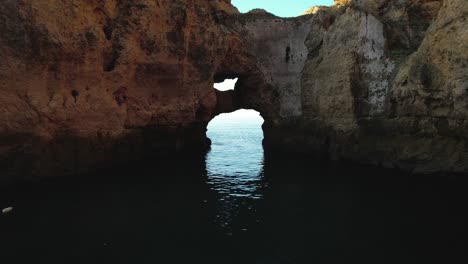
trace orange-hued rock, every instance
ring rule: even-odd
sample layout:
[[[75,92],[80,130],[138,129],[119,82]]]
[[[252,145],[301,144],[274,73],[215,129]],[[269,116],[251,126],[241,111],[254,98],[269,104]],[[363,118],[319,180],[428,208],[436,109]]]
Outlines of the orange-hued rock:
[[[107,143],[127,137],[142,129],[168,127],[177,133],[209,121],[212,117],[216,102],[213,79],[218,67],[227,55],[237,37],[227,37],[231,33],[217,24],[226,15],[239,13],[228,1],[143,0],[123,1],[112,0],[64,1],[25,0],[21,1],[1,1],[0,6],[0,48],[0,132],[2,143],[0,153],[1,157],[23,156],[24,148],[29,149],[33,160],[40,160],[43,153],[49,150],[48,144],[60,138],[64,140],[71,138],[93,142],[98,145],[97,149],[108,147]],[[63,155],[56,154],[60,164]],[[47,165],[41,165],[37,169],[42,170]]]
[[[32,132],[51,137],[65,128],[70,133],[86,136],[95,134],[97,130],[119,134],[130,128],[187,123],[201,120],[196,116],[200,108],[211,109],[215,103],[212,81],[216,67],[228,48],[222,29],[214,25],[218,10],[229,10],[227,1],[210,1],[204,4],[192,1],[8,1],[2,4],[2,13],[11,17],[2,24],[2,58],[8,58],[2,64],[2,92],[6,94],[1,99],[7,114],[10,108],[18,108],[24,114],[4,117],[0,130],[14,133],[28,129]]]
[[[64,175],[88,170],[98,164],[136,159],[149,154],[166,155],[189,150],[200,153],[210,144],[205,132],[208,122],[217,114],[243,108],[257,109],[264,118],[265,146],[267,151],[298,151],[327,157],[400,168],[420,172],[468,170],[466,121],[468,116],[466,105],[468,40],[467,31],[468,2],[464,0],[443,1],[435,0],[360,0],[338,1],[331,7],[316,7],[297,18],[280,18],[261,10],[242,14],[227,0],[194,1],[190,0],[85,0],[75,1],[53,0],[0,1],[0,154],[0,179]],[[235,77],[239,79],[234,92],[215,92],[212,83]]]

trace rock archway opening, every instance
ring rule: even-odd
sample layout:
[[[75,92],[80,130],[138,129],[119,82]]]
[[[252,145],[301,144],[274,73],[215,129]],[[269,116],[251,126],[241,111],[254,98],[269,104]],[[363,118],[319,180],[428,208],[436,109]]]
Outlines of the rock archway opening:
[[[221,76],[223,77],[216,76],[214,79],[215,82],[213,87],[214,87],[216,93],[217,101],[215,112],[214,114],[215,116],[223,113],[230,113],[240,109],[241,108],[238,93],[238,89],[236,89],[236,85],[238,85],[239,78],[237,76],[233,76],[229,75],[230,76]]]
[[[264,120],[259,111],[244,108],[239,95],[240,89],[238,81],[239,77],[230,75],[219,78],[215,78],[214,88],[217,96],[217,109],[214,117],[209,123],[207,127],[207,135],[211,142],[211,147],[207,155],[206,160],[208,181],[214,190],[227,197],[231,197],[258,198],[259,191],[261,187],[264,156],[263,146],[262,142],[264,137],[262,127]]]
[[[238,148],[239,151],[244,150],[243,147],[252,147],[250,146],[244,146],[243,138],[250,144],[258,144],[261,149],[263,137],[263,132],[262,127],[264,120],[260,112],[253,109],[247,109],[242,107],[242,104],[239,100],[237,95],[238,91],[235,90],[238,79],[238,77],[231,78],[228,78],[221,82],[213,84],[217,94],[217,110],[216,115],[209,123],[207,129],[207,135],[215,146],[220,141],[226,141],[221,144],[232,144],[231,148]],[[225,140],[229,139],[229,143]]]
[[[263,119],[258,111],[253,110],[242,109],[229,113],[224,113],[217,116],[208,124],[207,135],[211,140],[211,147],[206,157],[207,182],[211,189],[220,197],[217,206],[217,213],[215,221],[220,227],[230,229],[239,204],[248,203],[253,200],[262,199],[263,197],[265,182],[263,175],[264,163],[264,154],[262,142],[263,138],[263,131],[262,129]]]
[[[207,155],[206,161],[208,177],[209,182],[216,191],[223,195],[231,197],[241,197],[258,198],[260,183],[263,180],[261,175],[263,170],[264,154],[262,142],[264,137],[262,127],[264,121],[259,112],[253,110],[241,109],[231,113],[224,113],[217,116],[208,124],[207,135],[211,141],[211,148]]]

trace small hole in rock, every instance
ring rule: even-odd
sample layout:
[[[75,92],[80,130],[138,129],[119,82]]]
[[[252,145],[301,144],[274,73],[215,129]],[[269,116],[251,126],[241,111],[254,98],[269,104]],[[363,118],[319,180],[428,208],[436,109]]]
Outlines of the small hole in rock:
[[[76,90],[72,90],[71,94],[74,99],[74,102],[77,103],[77,100],[79,96],[79,92]]]
[[[103,67],[105,72],[110,72],[114,70],[115,69],[118,57],[118,55],[119,54],[115,53],[111,55],[110,58],[105,59],[104,63],[104,67]]]
[[[111,40],[112,38],[113,31],[113,27],[109,22],[109,24],[103,27],[103,29],[105,36],[107,40]]]
[[[289,46],[287,46],[286,51],[286,55],[285,59],[286,63],[288,63],[291,57],[291,47]]]

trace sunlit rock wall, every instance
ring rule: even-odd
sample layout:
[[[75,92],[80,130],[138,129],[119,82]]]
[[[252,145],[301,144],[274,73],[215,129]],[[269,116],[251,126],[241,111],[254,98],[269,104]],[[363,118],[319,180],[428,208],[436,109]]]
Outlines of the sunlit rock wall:
[[[339,7],[323,8],[315,12],[313,26],[306,44],[309,49],[309,56],[302,74],[302,96],[303,118],[296,125],[280,128],[271,141],[279,149],[298,150],[324,157],[340,160],[349,160],[405,169],[416,172],[455,171],[462,172],[468,170],[466,126],[466,99],[468,51],[467,32],[468,1],[450,1],[350,1]]]
[[[213,87],[213,79],[217,66],[230,48],[229,32],[218,26],[217,22],[224,16],[238,12],[228,1],[144,0],[76,1],[44,0],[0,0],[0,122],[0,178],[33,175],[58,175],[80,172],[98,163],[116,160],[131,160],[147,153],[165,155],[191,147],[206,147],[205,129],[214,112],[216,97]]]
[[[283,119],[298,117],[302,115],[301,93],[302,93],[301,75],[308,53],[305,41],[310,31],[312,18],[309,17],[301,20],[295,19],[283,19],[265,16],[264,19],[250,18],[247,14],[239,26],[242,32],[242,36],[245,41],[247,51],[256,56],[258,69],[263,73],[264,81],[276,89],[279,102],[279,117]]]

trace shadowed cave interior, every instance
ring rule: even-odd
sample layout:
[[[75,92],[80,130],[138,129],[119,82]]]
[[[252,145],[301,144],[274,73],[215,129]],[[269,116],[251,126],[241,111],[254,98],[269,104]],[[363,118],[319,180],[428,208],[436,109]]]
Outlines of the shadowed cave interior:
[[[467,62],[466,0],[381,1],[377,0],[336,0],[334,6],[315,6],[299,17],[275,16],[260,8],[244,12],[234,4],[263,2],[239,0],[188,1],[121,0],[55,1],[0,1],[0,41],[0,90],[0,254],[5,263],[164,263],[269,264],[300,263],[466,263],[467,217],[465,210],[468,163],[468,115]],[[286,1],[270,0],[264,4],[282,3]]]

